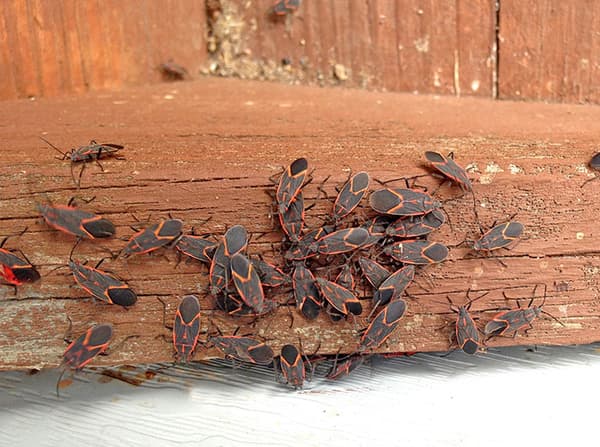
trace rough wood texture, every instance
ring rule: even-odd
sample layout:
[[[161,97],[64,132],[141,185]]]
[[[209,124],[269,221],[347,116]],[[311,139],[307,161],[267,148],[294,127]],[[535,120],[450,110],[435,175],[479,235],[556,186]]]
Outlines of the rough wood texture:
[[[495,10],[492,1],[482,0],[473,2],[420,0],[358,0],[350,2],[324,1],[304,1],[296,12],[285,17],[274,17],[270,12],[272,0],[220,0],[221,9],[215,13],[209,25],[212,71],[224,75],[252,79],[277,79],[293,83],[304,82],[332,85],[355,86],[424,93],[458,94],[491,96],[493,89],[493,72],[495,68],[494,27]],[[285,58],[292,64],[281,66]]]
[[[600,98],[599,66],[600,24],[598,17],[600,13],[600,4],[592,0],[569,2],[550,0],[527,2],[516,0],[500,0],[500,13],[499,94],[501,98],[538,99],[565,102],[598,102]]]
[[[409,311],[401,327],[380,351],[423,351],[448,349],[451,327],[439,328],[454,317],[442,303],[448,294],[459,303],[467,289],[491,292],[472,308],[483,324],[493,313],[477,311],[506,305],[502,291],[513,297],[529,297],[536,282],[548,285],[546,309],[564,322],[565,328],[548,319],[537,320],[528,337],[494,339],[489,345],[586,343],[600,339],[599,279],[598,182],[579,188],[590,175],[584,165],[595,150],[600,123],[600,109],[586,106],[499,103],[488,100],[420,97],[409,95],[334,90],[226,80],[209,80],[180,84],[176,93],[167,85],[134,89],[124,92],[62,99],[7,101],[0,110],[0,123],[14,123],[0,127],[0,234],[9,235],[28,227],[26,235],[10,240],[7,247],[20,247],[45,276],[40,283],[20,288],[16,298],[10,288],[0,288],[0,369],[57,366],[65,346],[63,338],[70,316],[76,335],[95,322],[113,322],[116,330],[115,346],[128,335],[138,335],[98,363],[111,364],[171,360],[173,351],[164,338],[162,297],[170,304],[167,319],[172,319],[178,295],[194,292],[202,297],[203,328],[207,329],[209,316],[227,333],[241,323],[210,310],[213,301],[205,295],[206,269],[192,262],[175,266],[175,254],[136,257],[103,264],[126,279],[141,298],[131,310],[91,302],[74,284],[66,270],[49,271],[66,263],[74,239],[50,229],[38,219],[35,202],[65,203],[73,195],[96,200],[83,206],[106,216],[118,224],[118,237],[130,237],[134,216],[155,221],[169,213],[185,221],[186,226],[221,234],[227,225],[243,224],[255,235],[248,252],[279,260],[271,251],[282,238],[269,219],[270,199],[265,192],[273,187],[267,178],[298,156],[306,156],[316,171],[306,193],[308,202],[316,197],[318,183],[331,174],[324,188],[332,197],[335,185],[345,181],[349,171],[366,170],[379,180],[427,172],[422,163],[423,150],[455,151],[457,160],[470,167],[483,226],[515,214],[526,226],[526,239],[502,257],[507,269],[494,259],[473,259],[466,248],[452,249],[449,262],[426,269],[415,286],[410,287]],[[311,324],[296,315],[291,329],[289,311],[283,306],[274,317],[258,320],[255,330],[269,339],[276,349],[301,337],[308,354],[321,342],[320,353],[351,352],[357,345],[355,330],[366,324],[364,318],[332,325],[324,315]],[[73,186],[68,162],[55,159],[55,152],[38,140],[40,134],[64,149],[92,140],[125,144],[124,160],[104,160],[105,174],[93,163],[85,171],[79,193]],[[432,236],[451,245],[478,234],[469,196],[444,204],[453,224]],[[84,242],[77,248],[76,258],[92,262],[123,247],[124,242],[116,239],[98,243]],[[309,226],[319,225],[332,203],[322,198],[307,216]],[[457,191],[444,186],[441,198],[457,197]],[[199,350],[196,360],[216,352]],[[420,179],[433,187],[437,180]]]
[[[54,96],[83,92],[89,89],[112,88],[158,81],[162,78],[156,66],[171,59],[187,68],[190,73],[197,73],[206,58],[205,30],[206,20],[204,2],[192,0],[147,0],[123,2],[113,0],[99,1],[78,1],[4,0],[0,17],[0,99],[24,97]]]

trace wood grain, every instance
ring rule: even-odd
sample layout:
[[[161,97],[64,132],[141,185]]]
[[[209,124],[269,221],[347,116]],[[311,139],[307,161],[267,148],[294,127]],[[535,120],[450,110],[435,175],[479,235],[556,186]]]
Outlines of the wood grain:
[[[545,0],[537,2],[523,2],[511,0],[502,0],[500,10],[500,32],[499,93],[501,98],[530,99],[538,99],[562,102],[598,102],[600,95],[598,76],[599,59],[598,52],[600,23],[597,18],[600,11],[600,4],[593,1],[563,2],[556,0]]]
[[[115,88],[161,81],[161,76],[156,66],[171,59],[187,68],[190,73],[196,74],[206,59],[206,47],[205,40],[206,18],[203,1],[142,0],[134,2],[61,0],[49,2],[37,0],[5,0],[0,18],[0,43],[0,77],[3,81],[0,86],[0,99],[40,96],[57,96],[82,92],[91,89]]]
[[[303,2],[297,11],[284,17],[274,17],[270,12],[271,0],[256,0],[252,2],[237,0],[221,0],[223,14],[218,14],[217,41],[240,47],[235,54],[225,57],[221,49],[210,56],[218,65],[216,73],[256,79],[279,79],[290,83],[305,82],[323,85],[340,85],[424,93],[457,94],[492,96],[492,87],[495,32],[493,3],[485,0],[474,2],[419,0],[358,0],[347,3],[332,1]],[[280,62],[285,58],[292,64],[283,68]]]
[[[166,85],[132,89],[126,92],[59,99],[7,101],[0,111],[0,122],[19,124],[0,127],[0,217],[1,235],[11,235],[27,227],[27,233],[6,243],[9,248],[21,248],[44,275],[40,283],[20,288],[16,297],[8,286],[0,288],[0,369],[33,368],[58,365],[64,346],[63,337],[71,317],[76,335],[95,322],[113,322],[116,332],[115,346],[130,335],[137,335],[97,363],[112,364],[171,360],[159,297],[168,303],[167,321],[171,321],[178,297],[191,292],[201,296],[204,330],[211,319],[226,333],[243,324],[212,309],[213,301],[206,293],[206,268],[194,263],[177,264],[174,252],[105,262],[104,267],[122,276],[140,295],[139,303],[129,310],[91,302],[64,269],[49,273],[67,262],[74,239],[46,227],[35,210],[35,202],[65,203],[73,196],[97,199],[84,206],[116,222],[119,238],[98,243],[84,242],[77,248],[77,259],[93,262],[123,247],[137,219],[155,221],[170,214],[185,221],[185,227],[221,235],[228,226],[241,223],[254,235],[248,251],[281,262],[277,251],[281,236],[270,218],[269,178],[296,157],[306,156],[314,169],[314,180],[306,189],[307,204],[315,200],[319,183],[330,175],[323,187],[330,198],[320,197],[306,216],[310,228],[320,224],[330,210],[335,187],[344,181],[350,171],[366,170],[376,179],[427,173],[422,157],[423,150],[455,151],[457,160],[468,167],[474,182],[480,223],[486,227],[515,213],[527,228],[523,242],[501,255],[507,269],[494,259],[474,258],[467,248],[452,248],[450,259],[419,274],[418,283],[410,288],[409,311],[400,328],[382,348],[381,352],[448,350],[451,327],[443,325],[455,318],[443,303],[447,294],[460,303],[468,289],[490,293],[472,308],[482,325],[494,313],[481,311],[508,305],[501,292],[527,303],[536,284],[547,284],[546,310],[562,320],[564,327],[549,319],[539,319],[527,337],[491,340],[489,345],[586,343],[600,339],[598,263],[600,235],[597,230],[599,181],[579,187],[590,175],[584,165],[595,150],[600,111],[590,106],[527,104],[298,87],[238,81],[207,80],[182,84],[176,92]],[[300,338],[309,354],[321,343],[320,353],[350,352],[358,346],[356,330],[365,325],[364,317],[334,325],[324,316],[309,324],[293,310],[280,307],[274,316],[257,320],[255,330],[277,347]],[[124,160],[103,160],[104,174],[94,163],[86,167],[79,192],[72,184],[69,162],[56,160],[54,152],[37,138],[39,134],[65,149],[95,140],[125,144]],[[479,234],[469,195],[460,198],[457,190],[444,186],[439,192],[447,212],[452,222],[431,238],[453,245]],[[214,351],[199,349],[196,359],[217,355]],[[434,189],[439,180],[428,178],[419,180]],[[290,296],[286,290],[276,297],[283,302]],[[369,214],[364,208],[356,214],[359,219]]]

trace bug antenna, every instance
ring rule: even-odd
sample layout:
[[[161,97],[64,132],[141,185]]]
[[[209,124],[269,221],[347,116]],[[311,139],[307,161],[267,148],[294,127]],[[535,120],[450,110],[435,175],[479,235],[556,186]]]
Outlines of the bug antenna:
[[[70,252],[69,256],[69,260],[72,261],[72,257],[74,252],[76,248],[79,244],[81,240],[81,238],[77,238],[77,240]]]
[[[60,383],[66,371],[66,366],[62,369],[61,374],[60,374],[56,383],[56,392],[57,398],[60,398],[59,391]]]
[[[50,142],[44,138],[40,136],[39,137],[39,138],[55,150],[61,154],[65,157],[65,160],[67,157],[67,153],[63,152]]]
[[[563,327],[565,327],[565,324],[559,319],[548,312],[541,309],[539,310],[544,314],[548,316],[558,323]]]

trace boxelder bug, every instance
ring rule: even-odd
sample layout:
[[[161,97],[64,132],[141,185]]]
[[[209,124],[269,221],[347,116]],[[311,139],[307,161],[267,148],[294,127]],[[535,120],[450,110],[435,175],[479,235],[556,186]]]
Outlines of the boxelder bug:
[[[186,68],[181,65],[170,60],[166,62],[159,64],[158,69],[161,73],[164,80],[177,81],[183,80],[189,77],[189,74]]]
[[[362,314],[362,306],[360,302],[353,292],[337,284],[322,278],[317,278],[316,283],[322,297],[337,311],[345,315],[351,314],[358,315]]]
[[[523,232],[524,228],[522,224],[518,222],[507,222],[495,226],[491,229],[482,235],[480,239],[473,242],[473,249],[479,251],[491,251],[503,248],[508,248],[517,243]]]
[[[230,263],[232,278],[239,295],[246,305],[250,307],[260,314],[264,308],[264,293],[259,276],[252,264],[245,255],[238,253],[231,257]]]
[[[406,241],[395,243],[388,246],[384,249],[384,253],[390,256],[400,262],[407,264],[424,265],[443,262],[449,254],[448,248],[444,245],[440,243],[421,240],[406,240]]]
[[[324,236],[317,241],[317,249],[320,254],[331,255],[346,253],[357,249],[361,247],[369,237],[369,232],[365,229],[361,227],[354,227],[341,230],[338,230]]]
[[[359,257],[359,264],[364,275],[370,284],[377,290],[383,282],[389,277],[391,273],[384,267],[377,263],[377,262],[365,257]]]
[[[278,205],[279,214],[284,214],[288,209],[294,199],[300,191],[305,179],[308,167],[308,161],[304,158],[299,158],[292,163],[282,174],[279,183],[276,193],[276,198]]]
[[[135,254],[143,254],[152,252],[176,240],[181,235],[183,223],[180,219],[168,219],[149,226],[133,235],[122,252],[124,257],[128,257]]]
[[[351,213],[358,205],[364,196],[368,189],[370,179],[368,173],[364,172],[359,172],[351,177],[342,188],[339,193],[333,207],[333,217],[336,222]]]
[[[281,354],[276,364],[283,379],[285,384],[287,384],[297,389],[302,388],[306,377],[306,372],[304,362],[298,349],[294,345],[288,344],[282,347]]]
[[[594,170],[595,171],[599,171],[600,169],[600,152],[597,152],[591,159],[588,164],[590,168]],[[586,185],[588,183],[592,181],[597,179],[598,177],[597,175],[593,175],[595,176],[591,178],[586,180],[581,186],[582,187]]]
[[[334,364],[331,369],[326,376],[326,378],[332,380],[336,380],[346,376],[359,367],[360,367],[369,356],[361,354],[352,354],[343,359],[339,363],[337,355],[335,359]]]
[[[371,219],[360,227],[367,229],[369,236],[366,241],[362,244],[361,248],[367,248],[372,246],[378,243],[385,238],[388,225],[390,224],[389,216],[378,216],[372,219]]]
[[[115,304],[127,307],[135,304],[137,300],[137,296],[133,290],[124,282],[105,272],[97,269],[102,260],[94,268],[86,266],[76,261],[69,259],[69,266],[77,284],[93,297],[110,304]]]
[[[225,336],[221,335],[219,336],[209,337],[209,342],[213,344],[224,353],[226,357],[232,358],[235,360],[261,365],[269,365],[273,362],[274,354],[272,348],[265,343],[250,337],[244,336]]]
[[[371,349],[375,349],[385,342],[397,327],[406,310],[406,302],[401,299],[393,300],[381,310],[367,327],[363,331],[359,347],[360,352]]]
[[[93,140],[91,140],[89,145],[71,149],[71,152],[63,152],[47,140],[42,137],[38,137],[58,152],[63,155],[62,160],[71,159],[71,173],[73,181],[78,187],[80,186],[81,178],[86,165],[84,163],[76,181],[73,170],[74,163],[81,162],[97,161],[96,162],[103,172],[104,170],[98,160],[104,155],[112,155],[125,147],[121,145],[108,143],[100,144]]]
[[[437,152],[427,151],[425,154],[426,159],[431,163],[432,167],[440,172],[445,176],[459,185],[461,189],[468,191],[472,191],[472,185],[470,179],[469,179],[465,169],[460,166],[454,161],[452,151],[447,157]]]
[[[288,250],[285,254],[285,259],[289,261],[300,261],[317,255],[318,245],[318,240],[322,238],[326,235],[331,233],[335,230],[333,226],[324,226],[306,233],[303,238],[299,240],[295,246]]]
[[[92,327],[70,344],[65,351],[63,355],[63,364],[65,367],[60,375],[56,385],[56,389],[57,397],[59,394],[59,385],[67,367],[76,371],[80,370],[86,366],[97,355],[106,351],[113,334],[113,329],[111,324],[101,324]]]
[[[181,235],[174,247],[180,252],[201,262],[210,264],[212,261],[212,257],[217,246],[217,243],[209,240],[202,236],[190,235]]]
[[[495,315],[491,321],[487,323],[484,329],[484,333],[487,338],[495,336],[506,336],[510,335],[515,337],[520,329],[527,327],[524,331],[526,334],[528,330],[533,328],[532,322],[543,313],[549,316],[563,326],[565,325],[554,316],[542,309],[546,299],[546,287],[544,284],[544,297],[542,303],[538,306],[532,306],[535,297],[530,300],[527,308],[521,308],[514,310],[504,311]],[[537,288],[537,284],[534,290],[534,295]]]
[[[389,224],[386,229],[386,235],[388,236],[400,238],[414,238],[426,235],[441,227],[445,221],[445,215],[440,209],[436,209],[426,215],[413,216],[406,218],[401,218]]]
[[[248,236],[244,227],[240,225],[235,225],[227,230],[222,240],[217,247],[212,259],[209,275],[210,285],[210,293],[215,296],[222,292],[228,285],[230,277],[230,265],[231,257],[238,253],[245,251],[248,243]]]
[[[404,292],[413,280],[415,275],[415,266],[409,264],[390,275],[384,280],[382,284],[378,287],[373,296],[373,309],[369,315],[369,318],[379,305],[385,305],[394,300],[398,299]]]
[[[313,320],[318,316],[322,306],[322,300],[321,300],[314,276],[305,266],[300,264],[296,266],[293,275],[293,289],[297,307],[308,320]]]
[[[262,311],[258,312],[246,304],[237,296],[229,294],[228,295],[222,294],[218,294],[215,298],[217,307],[225,312],[229,315],[235,317],[244,317],[242,316],[256,317],[267,314],[273,311],[278,307],[278,303],[274,300],[264,301]]]
[[[41,277],[39,273],[23,253],[19,250],[14,250],[15,252],[19,252],[24,259],[22,259],[9,250],[2,248],[8,239],[8,237],[5,237],[0,244],[0,277],[9,285],[14,286],[16,293],[16,286],[22,285],[24,283],[32,283],[38,281]]]
[[[481,345],[479,334],[479,331],[473,319],[469,313],[470,308],[473,302],[487,295],[489,291],[475,298],[471,299],[469,297],[470,289],[467,293],[468,302],[466,305],[460,306],[455,305],[449,297],[446,297],[450,305],[450,309],[454,312],[458,314],[455,326],[455,335],[456,341],[460,349],[467,354],[472,355],[478,351]]]
[[[263,287],[278,287],[290,284],[292,280],[289,275],[285,273],[280,269],[273,265],[261,259],[252,259],[251,261],[258,274]]]
[[[426,193],[410,189],[404,189],[400,188],[390,189],[387,188],[375,191],[369,196],[369,202],[372,209],[381,214],[400,216],[413,216],[426,214],[441,206],[441,204]]]
[[[288,209],[284,212],[279,214],[279,219],[281,227],[290,240],[295,243],[298,242],[304,225],[304,211],[305,213],[303,194],[299,191],[295,198],[291,203]]]
[[[113,237],[116,231],[114,224],[108,220],[98,215],[84,211],[69,205],[61,205],[53,206],[38,204],[37,207],[47,224],[52,227],[63,232],[82,238],[91,239]]]
[[[352,269],[350,264],[345,264],[336,278],[335,282],[345,288],[351,290],[355,290],[355,283],[354,278],[352,274]]]
[[[298,8],[300,6],[301,0],[276,0],[273,5],[271,9],[272,13],[277,16],[283,16],[295,12]]]
[[[193,353],[197,345],[200,329],[200,306],[197,297],[193,295],[188,295],[183,297],[179,305],[175,316],[173,328],[173,344],[176,351],[176,356],[177,360],[186,363]]]

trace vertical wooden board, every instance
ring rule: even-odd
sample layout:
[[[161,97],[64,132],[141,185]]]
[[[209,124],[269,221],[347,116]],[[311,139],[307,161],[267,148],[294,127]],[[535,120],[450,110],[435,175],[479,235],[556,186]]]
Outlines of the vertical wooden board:
[[[457,31],[458,35],[457,62],[458,84],[461,95],[477,95],[491,97],[494,92],[494,78],[493,74],[496,69],[496,55],[495,42],[496,38],[495,23],[496,9],[493,0],[457,0]]]
[[[397,3],[387,0],[374,0],[373,5],[374,12],[373,27],[373,45],[376,49],[375,65],[374,75],[376,84],[390,90],[397,90],[399,86],[399,78],[400,74],[399,69],[397,35],[398,30],[396,18],[396,7]]]
[[[41,0],[30,0],[30,11],[33,29],[33,35],[36,42],[35,47],[35,56],[38,60],[39,74],[41,78],[41,95],[46,96],[57,96],[69,90],[65,76],[66,72],[65,53],[63,34],[64,25],[62,21],[62,2],[48,2]]]
[[[0,79],[3,79],[0,83],[0,98],[16,98],[18,93],[15,78],[15,61],[12,57],[10,49],[8,45],[9,39],[9,35],[4,10],[0,12]]]
[[[65,62],[63,68],[65,72],[65,76],[69,81],[70,92],[81,93],[87,90],[87,82],[84,75],[82,63],[82,58],[77,20],[77,6],[79,2],[76,0],[63,0],[62,7],[62,16],[64,43]]]
[[[90,0],[85,2],[79,2],[77,12],[77,26],[79,32],[84,76],[91,88],[101,88],[105,86],[107,75],[107,67],[110,62],[108,53],[106,49],[105,40],[110,35],[103,29],[102,8],[96,0]]]
[[[205,37],[206,18],[205,9],[205,3],[197,1],[161,0],[147,0],[145,4],[147,15],[147,26],[148,40],[147,44],[150,52],[150,64],[152,71],[151,79],[160,80],[160,74],[156,69],[160,64],[171,60],[176,63],[185,67],[193,78],[207,58],[207,53]]]
[[[349,28],[345,34],[351,46],[350,62],[353,76],[353,84],[362,87],[368,87],[373,85],[374,72],[378,69],[374,63],[375,53],[379,50],[373,46],[372,30],[374,19],[373,13],[374,9],[372,2],[365,0],[357,0],[349,3],[348,7],[349,21]]]
[[[440,3],[429,0],[398,0],[396,15],[398,28],[398,40],[400,75],[399,90],[423,93],[428,92],[450,94],[455,93],[454,84],[454,70],[456,42],[456,32],[455,28],[456,10],[454,2],[443,2],[444,8]]]
[[[563,2],[556,0],[541,0],[537,2],[521,2],[513,0],[502,0],[500,10],[499,95],[503,98],[548,100],[566,102],[600,102],[600,78],[598,77],[600,64],[600,54],[596,51],[600,42],[600,22],[597,17],[600,12],[600,4],[592,0],[583,0],[575,2]]]
[[[41,92],[41,87],[39,75],[39,63],[34,52],[34,38],[31,31],[29,6],[27,1],[21,0],[3,1],[3,3],[3,10],[8,38],[4,43],[8,48],[9,53],[11,56],[11,62],[15,79],[16,90],[19,97],[24,97],[39,96]]]

